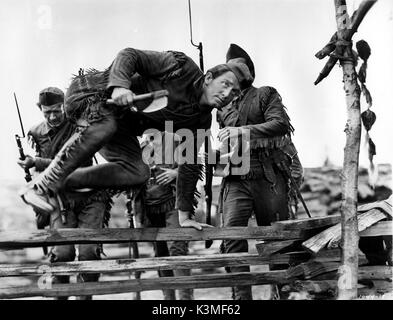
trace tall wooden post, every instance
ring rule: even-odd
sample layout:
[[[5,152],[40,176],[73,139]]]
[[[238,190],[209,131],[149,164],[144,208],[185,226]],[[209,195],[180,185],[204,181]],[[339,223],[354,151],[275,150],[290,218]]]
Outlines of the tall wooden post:
[[[357,30],[361,22],[368,11],[378,0],[363,0],[359,7],[350,19],[349,17],[345,0],[334,0],[337,26],[337,31],[331,38],[328,44],[314,55],[319,59],[329,56],[330,57],[314,83],[316,85],[328,76],[335,64],[339,59],[343,72],[343,79],[347,108],[347,121],[345,129],[346,137],[346,144],[344,150],[344,160],[342,177],[343,202],[341,207],[342,227],[342,265],[339,271],[340,276],[338,282],[338,299],[342,300],[347,299],[357,298],[358,263],[358,244],[359,240],[357,214],[358,169],[361,131],[360,97],[361,91],[357,79],[357,74],[355,69],[356,63],[352,48],[352,37]],[[369,55],[364,50],[362,59],[367,59]]]
[[[344,151],[344,160],[342,176],[343,203],[341,208],[342,224],[342,265],[339,271],[340,276],[338,283],[338,299],[343,300],[357,298],[358,267],[358,245],[359,237],[358,232],[357,209],[358,174],[359,156],[361,132],[360,99],[360,92],[352,49],[351,38],[345,35],[349,33],[350,21],[345,0],[334,0],[335,4],[337,28],[338,47],[337,53],[340,57],[340,62],[343,72],[343,79],[347,108],[347,121],[345,129],[346,137],[346,143]]]

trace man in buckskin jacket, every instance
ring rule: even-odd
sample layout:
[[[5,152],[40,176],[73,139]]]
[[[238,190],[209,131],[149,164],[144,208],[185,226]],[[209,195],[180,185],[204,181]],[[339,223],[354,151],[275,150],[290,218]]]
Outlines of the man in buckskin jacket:
[[[31,128],[28,133],[28,137],[36,153],[35,157],[27,155],[25,160],[19,160],[18,163],[22,168],[34,168],[37,173],[41,172],[47,168],[56,154],[75,131],[77,126],[66,118],[63,107],[64,101],[64,93],[59,88],[53,87],[49,87],[42,90],[39,94],[39,100],[37,104],[43,114],[45,120]],[[108,219],[110,207],[110,198],[106,191],[100,191],[98,192],[77,192],[69,193],[64,200],[63,198],[66,211],[64,215],[65,221],[62,218],[62,213],[58,210],[48,213],[35,208],[37,219],[37,224],[40,229],[48,225],[51,229],[72,228],[86,228],[99,229],[103,227],[104,218]],[[49,255],[51,262],[65,262],[74,260],[76,253],[74,245],[60,245],[52,248]],[[99,246],[95,244],[79,244],[78,249],[79,254],[77,258],[81,261],[88,260],[99,260],[101,250]],[[81,281],[97,281],[100,274],[80,274],[78,279]],[[69,283],[69,276],[55,276],[51,279],[53,283]],[[82,166],[92,165],[92,159],[90,157]],[[84,296],[83,299],[90,299],[92,296]]]
[[[282,160],[292,171],[292,175],[299,184],[302,179],[302,168],[290,136],[293,130],[281,98],[276,89],[267,86],[256,88],[251,85],[241,92],[240,96],[227,106],[217,113],[220,126],[219,139],[225,141],[240,135],[245,130],[249,130],[250,141],[242,141],[249,144],[250,152],[250,171],[243,175],[234,175],[230,173],[223,179],[221,187],[221,209],[223,213],[223,222],[225,227],[242,226],[247,226],[252,213],[255,214],[256,221],[259,226],[268,226],[274,221],[289,219],[289,182],[282,170]],[[254,65],[248,54],[242,48],[232,43],[227,53],[227,61],[239,61],[245,63],[249,68],[251,75],[255,77]],[[228,240],[222,242],[222,249],[223,253],[248,252],[247,240]],[[237,300],[247,300],[252,299],[251,286],[238,286],[233,288],[233,298]],[[230,272],[249,272],[249,266],[229,267]]]
[[[66,112],[79,121],[81,130],[71,137],[46,169],[19,193],[26,203],[46,211],[52,211],[57,204],[50,195],[73,189],[86,188],[103,189],[107,188],[123,190],[143,184],[150,176],[149,168],[142,160],[140,147],[136,137],[149,128],[154,128],[164,132],[166,121],[171,121],[174,130],[187,129],[193,133],[195,138],[198,129],[209,129],[211,125],[211,113],[214,108],[220,108],[229,103],[252,78],[246,65],[242,63],[229,63],[216,66],[208,70],[205,76],[192,59],[183,53],[171,51],[160,52],[127,48],[120,51],[109,68],[102,72],[90,72],[76,77],[70,85],[66,95]],[[180,226],[191,227],[201,230],[204,225],[193,220],[193,201],[197,182],[200,176],[201,167],[194,158],[193,163],[179,164],[177,184],[177,204]],[[151,113],[133,112],[129,109],[135,95],[157,90],[165,90],[169,91],[167,107]],[[80,169],[81,163],[95,154],[99,152],[106,159],[107,163]],[[108,105],[105,101],[109,98],[114,99],[114,105]],[[196,151],[198,146],[194,143]]]

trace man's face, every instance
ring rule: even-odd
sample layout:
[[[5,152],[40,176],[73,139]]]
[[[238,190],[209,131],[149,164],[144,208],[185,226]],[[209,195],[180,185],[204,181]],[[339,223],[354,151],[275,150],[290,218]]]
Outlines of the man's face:
[[[54,105],[48,106],[41,105],[41,109],[44,116],[49,125],[53,127],[57,127],[58,126],[63,122],[64,118],[63,103],[59,103]]]
[[[208,72],[205,77],[205,83],[203,95],[203,103],[210,106],[214,108],[220,109],[231,101],[240,93],[240,88],[239,83],[234,73],[229,71],[213,79],[212,73]]]

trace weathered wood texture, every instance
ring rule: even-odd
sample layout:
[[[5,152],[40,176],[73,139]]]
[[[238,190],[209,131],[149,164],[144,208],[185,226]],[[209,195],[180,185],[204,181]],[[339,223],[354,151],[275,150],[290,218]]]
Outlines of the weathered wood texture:
[[[359,267],[359,271],[358,276],[359,276],[359,280],[367,279],[368,280],[385,280],[392,281],[393,279],[393,270],[392,266],[362,266],[364,267]]]
[[[322,227],[326,227],[334,225],[341,221],[341,217],[340,213],[335,215],[328,216],[322,217],[317,217],[305,219],[292,220],[288,220],[276,222],[271,225],[274,227],[284,230],[293,230],[297,229],[297,230],[301,229],[302,230],[313,229]]]
[[[315,260],[313,261],[305,262],[298,265],[292,267],[288,269],[288,278],[292,278],[311,279],[325,274],[329,274],[334,277],[330,279],[336,279],[336,274],[331,271],[337,271],[341,264],[339,261],[327,261],[323,262],[321,261]],[[370,280],[370,279],[383,280],[392,280],[393,276],[392,272],[393,270],[391,266],[362,266],[358,268],[358,278],[361,280],[365,279]]]
[[[259,256],[264,257],[264,256],[268,257],[268,256],[273,254],[296,243],[300,241],[297,240],[285,240],[281,241],[271,241],[267,242],[259,243],[256,244],[256,248],[258,252]]]
[[[347,120],[345,129],[346,137],[346,142],[344,150],[344,158],[342,175],[343,203],[341,209],[342,221],[341,219],[342,235],[342,259],[343,265],[341,269],[342,278],[349,279],[346,285],[338,287],[338,299],[346,300],[356,298],[357,292],[358,256],[357,250],[359,241],[357,207],[359,156],[361,132],[360,93],[361,92],[357,78],[352,46],[352,36],[354,31],[351,28],[357,29],[358,25],[351,25],[345,0],[334,0],[337,28],[337,39],[335,53],[339,58],[343,73],[343,79],[347,111]],[[363,4],[368,3],[370,8],[376,1],[363,0]],[[365,10],[362,17],[366,14],[367,10]]]
[[[390,196],[390,198],[386,200],[378,201],[365,204],[362,205],[358,207],[357,211],[359,213],[368,211],[372,209],[379,209],[384,212],[391,217],[392,217],[392,205],[390,202],[392,198],[392,196]]]
[[[196,230],[192,228],[141,228],[131,229],[127,228],[95,229],[73,229],[39,230],[26,232],[20,231],[6,231],[0,232],[0,249],[15,249],[29,247],[39,247],[45,245],[54,245],[78,243],[123,243],[133,241],[176,241],[180,240],[189,241],[214,240],[220,239],[227,240],[249,239],[272,240],[303,239],[305,234],[300,230],[277,230],[270,226],[265,227],[238,227],[216,228],[206,228],[201,231]]]
[[[55,284],[50,288],[45,288],[41,289],[37,286],[27,286],[8,288],[1,288],[0,293],[0,299],[8,299],[26,297],[42,296],[47,297],[91,295],[116,294],[121,293],[153,290],[172,289],[200,288],[231,287],[234,285],[256,285],[282,283],[286,283],[286,271],[270,271],[268,272],[259,272],[203,275],[182,277],[164,277],[152,279],[127,280],[123,281],[90,282],[71,284]]]
[[[366,237],[385,236],[392,236],[393,230],[393,225],[392,221],[382,221],[362,231],[359,235],[362,237]]]
[[[42,275],[44,271],[49,272],[54,275],[64,274],[87,273],[111,273],[141,271],[155,270],[186,269],[204,269],[219,268],[227,266],[248,265],[259,265],[268,264],[272,265],[279,264],[291,264],[300,263],[308,260],[311,255],[306,252],[293,252],[285,254],[278,254],[267,258],[263,258],[256,254],[241,253],[231,254],[216,254],[212,256],[204,255],[177,256],[171,257],[149,258],[110,260],[88,261],[80,261],[57,263],[50,264],[46,263],[38,265],[14,264],[6,264],[0,265],[0,277],[11,276]]]
[[[339,241],[341,240],[341,232],[342,228],[341,224],[337,224],[312,237],[307,240],[302,244],[305,249],[313,253],[316,253],[326,246],[331,247],[337,246]],[[358,228],[359,232],[364,230],[377,222],[386,218],[386,214],[378,209],[373,209],[366,212],[359,214],[358,219]]]
[[[359,267],[358,279],[361,281],[364,280],[370,280],[371,289],[365,285],[358,283],[357,287],[359,290],[359,295],[373,294],[392,293],[393,291],[392,274],[393,270],[391,266],[369,266],[365,267]],[[297,280],[288,283],[288,287],[286,290],[306,291],[310,293],[320,293],[328,291],[337,292],[337,272],[333,272],[335,267],[331,266],[331,271],[325,274],[330,274],[331,278],[321,279],[318,276],[318,279],[309,280],[311,277],[305,277],[306,280]],[[296,275],[288,271],[288,278],[297,277],[300,279],[301,274]],[[335,271],[339,266],[338,262]],[[324,269],[328,271],[328,268]]]

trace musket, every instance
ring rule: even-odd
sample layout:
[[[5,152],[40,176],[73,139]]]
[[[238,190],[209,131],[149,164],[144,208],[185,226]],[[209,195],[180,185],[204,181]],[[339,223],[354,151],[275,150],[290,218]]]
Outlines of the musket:
[[[19,152],[19,159],[23,161],[24,160],[26,159],[20,138],[25,138],[25,133],[23,124],[19,108],[17,98],[15,93],[14,92],[14,97],[17,111],[20,124],[21,128],[22,136],[20,136],[17,134],[15,134],[15,137],[17,145]],[[32,180],[32,178],[30,172],[28,168],[26,168],[24,169],[25,173],[25,178],[26,182],[28,182]]]
[[[211,224],[211,217],[212,195],[212,185],[213,171],[213,167],[212,165],[208,163],[208,159],[206,159],[205,164],[205,182],[204,189],[205,193],[206,213],[206,224],[212,225]],[[210,150],[209,149],[209,142],[210,134],[205,140],[204,151],[205,149],[205,154],[208,155]],[[212,240],[206,240],[205,243],[205,248],[210,248],[213,242]]]
[[[205,164],[205,182],[204,189],[205,193],[206,213],[206,220],[205,220],[207,224],[211,224],[211,216],[212,194],[212,186],[213,170],[213,166],[206,161]],[[202,41],[197,45],[193,42],[192,27],[192,23],[191,4],[190,0],[188,0],[189,16],[190,34],[190,38],[191,44],[199,50],[199,62],[201,71],[204,72],[203,48]],[[209,137],[205,138],[204,146],[205,154],[208,154],[209,150]],[[205,248],[210,248],[213,242],[212,240],[205,240]]]
[[[25,133],[23,124],[21,116],[17,99],[15,92],[14,93],[14,98],[18,115],[19,120],[22,134],[22,137],[15,133],[15,137],[17,145],[19,152],[19,159],[23,161],[24,160],[26,159],[20,138],[25,138]],[[24,168],[25,173],[25,177],[26,182],[30,182],[32,179],[32,177],[28,168]],[[48,249],[45,245],[42,247],[45,257],[48,253]]]

